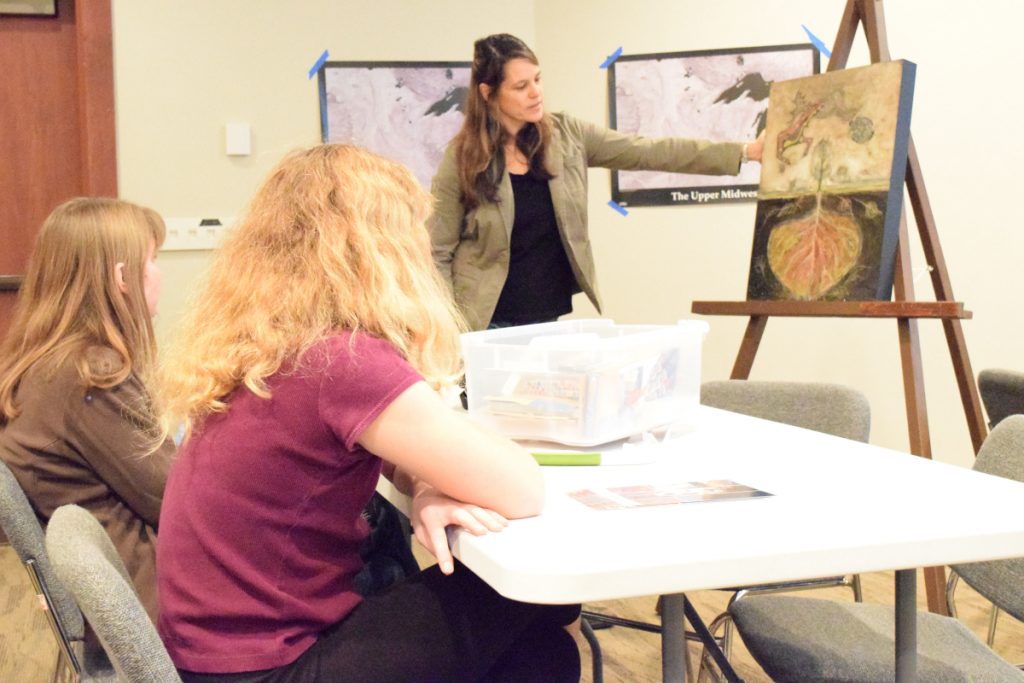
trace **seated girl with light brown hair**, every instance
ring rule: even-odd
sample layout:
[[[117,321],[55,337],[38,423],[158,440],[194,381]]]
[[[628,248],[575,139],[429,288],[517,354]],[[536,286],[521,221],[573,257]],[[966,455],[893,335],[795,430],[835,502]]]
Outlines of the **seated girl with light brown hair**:
[[[76,198],[59,205],[44,222],[37,237],[9,331],[0,348],[0,457],[11,469],[43,522],[61,505],[75,503],[94,513],[111,537],[151,618],[156,618],[155,543],[161,502],[174,443],[161,440],[146,386],[155,370],[156,349],[151,318],[156,312],[160,291],[160,272],[155,263],[156,252],[164,238],[164,223],[156,212],[118,199]]]
[[[432,201],[405,167],[348,145],[323,145],[287,156],[259,189],[246,215],[216,254],[207,283],[180,332],[180,342],[168,358],[162,402],[169,424],[184,423],[187,435],[170,475],[162,513],[158,568],[161,636],[185,681],[369,681],[578,680],[580,656],[564,626],[579,616],[579,606],[537,606],[506,600],[451,557],[444,528],[456,524],[477,535],[502,529],[507,519],[539,514],[544,498],[541,472],[528,453],[504,437],[478,427],[446,405],[436,390],[459,378],[459,316],[432,259],[425,225]],[[353,587],[368,526],[361,516],[382,472],[412,497],[412,522],[417,537],[439,563],[383,592],[362,598]]]

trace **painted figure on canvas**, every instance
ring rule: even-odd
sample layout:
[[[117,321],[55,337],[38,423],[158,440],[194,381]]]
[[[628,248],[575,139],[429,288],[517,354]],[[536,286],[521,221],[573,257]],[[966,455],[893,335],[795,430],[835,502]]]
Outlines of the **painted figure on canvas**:
[[[898,236],[915,66],[911,62],[894,61],[773,84],[769,100],[767,131],[748,288],[748,299],[833,300],[890,299]]]

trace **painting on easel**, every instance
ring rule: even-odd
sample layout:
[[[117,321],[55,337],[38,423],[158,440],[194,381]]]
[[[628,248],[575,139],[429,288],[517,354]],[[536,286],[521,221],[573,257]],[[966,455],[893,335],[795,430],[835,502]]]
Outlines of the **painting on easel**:
[[[906,165],[915,65],[905,61],[892,61],[772,84],[770,95],[752,255],[748,284],[748,299],[824,301],[889,300],[891,296]]]

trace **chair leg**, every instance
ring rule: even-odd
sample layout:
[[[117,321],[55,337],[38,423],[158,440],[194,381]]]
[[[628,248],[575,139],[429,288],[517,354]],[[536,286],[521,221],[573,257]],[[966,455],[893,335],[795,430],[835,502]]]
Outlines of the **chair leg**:
[[[863,602],[863,592],[860,574],[854,574],[851,580],[851,587],[854,594],[854,598],[856,602]]]
[[[81,679],[63,652],[58,651],[58,653],[52,678],[53,683],[77,683]]]
[[[60,683],[65,680],[65,663],[62,654],[58,653],[54,668],[53,674],[51,678],[51,683]]]
[[[731,645],[732,621],[731,616],[725,612],[716,617],[708,626],[708,631],[717,639],[717,631],[723,627],[723,635],[720,640],[723,653],[728,661],[731,655]],[[710,655],[705,650],[702,654],[696,680],[699,682],[708,680],[718,682],[724,679],[719,673],[718,669]]]
[[[730,660],[732,655],[732,647],[734,630],[735,628],[731,615],[726,613],[723,620],[722,644],[721,646],[724,654],[727,660]]]
[[[696,679],[697,683],[721,683],[722,679],[719,675],[716,667],[713,661],[706,651],[702,651],[701,657]]]
[[[603,683],[603,658],[601,648],[597,637],[592,627],[586,618],[582,618],[580,625],[582,634],[587,641],[591,651],[592,667],[592,679],[593,683]]]
[[[699,671],[695,674],[693,667],[693,663],[690,651],[689,641],[687,639],[684,643],[684,663],[686,674],[686,681],[699,681]]]
[[[959,581],[959,575],[954,571],[950,571],[946,589],[946,600],[947,608],[951,617],[958,618],[956,606],[954,598],[956,588]],[[995,637],[1000,608],[993,604],[991,606],[986,643],[991,649],[994,645]]]
[[[987,644],[991,649],[994,645],[997,622],[1001,608],[993,604],[991,609],[987,639]]]
[[[946,595],[946,602],[948,611],[951,617],[956,618],[958,617],[954,596],[956,588],[958,584],[959,578],[958,574],[952,569],[947,580]]]

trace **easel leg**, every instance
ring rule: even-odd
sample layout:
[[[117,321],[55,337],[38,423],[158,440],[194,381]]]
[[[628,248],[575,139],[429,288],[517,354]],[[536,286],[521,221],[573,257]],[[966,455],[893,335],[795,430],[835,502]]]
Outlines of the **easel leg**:
[[[974,374],[972,370],[960,319],[943,319],[943,326],[970,434],[975,454],[979,451],[988,432],[982,412],[981,403]]]
[[[940,566],[938,567],[925,567],[923,569],[928,610],[933,613],[945,616],[949,616],[945,596],[945,590],[946,580],[945,567]]]
[[[748,323],[731,375],[731,379],[748,379],[756,354],[768,320],[768,316],[751,316]]]
[[[930,439],[923,382],[923,372],[920,354],[920,342],[916,319],[898,318],[899,341],[903,374],[910,446],[910,453],[931,459]]]

